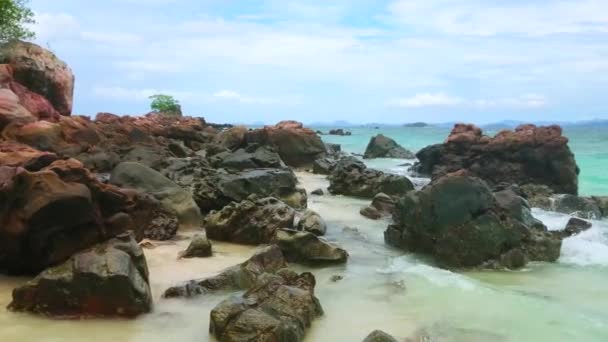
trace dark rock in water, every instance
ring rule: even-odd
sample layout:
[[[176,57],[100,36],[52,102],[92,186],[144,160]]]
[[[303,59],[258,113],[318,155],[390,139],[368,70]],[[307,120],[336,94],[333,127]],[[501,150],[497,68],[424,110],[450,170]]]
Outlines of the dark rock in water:
[[[407,150],[398,144],[392,139],[385,136],[380,133],[379,135],[372,137],[368,145],[364,154],[364,159],[383,158],[389,158],[412,159],[417,158],[412,152]]]
[[[344,279],[344,277],[340,275],[334,275],[329,279],[333,282],[337,282],[340,281]]]
[[[64,263],[46,270],[29,282],[13,291],[13,299],[8,308],[13,311],[23,311],[58,317],[67,317],[116,316],[133,317],[150,311],[152,307],[152,297],[149,285],[148,269],[143,251],[130,234],[125,234],[77,254]]]
[[[375,330],[362,341],[365,342],[397,342],[399,341],[392,336],[384,332],[379,330]]]
[[[440,263],[450,267],[466,267],[485,266],[489,263],[495,262],[504,267],[521,267],[525,262],[516,262],[514,250],[520,250],[526,260],[554,261],[558,258],[561,246],[561,239],[551,234],[541,222],[533,218],[526,201],[509,189],[493,194],[485,182],[478,178],[467,176],[462,173],[450,174],[437,180],[418,192],[410,192],[398,201],[394,216],[395,225],[390,225],[385,234],[386,243],[412,251],[433,255]]]
[[[376,209],[381,213],[393,214],[395,207],[395,201],[392,197],[387,195],[388,194],[380,193],[375,196],[374,197],[372,201],[371,206]]]
[[[123,187],[136,189],[151,194],[160,201],[167,210],[174,211],[177,215],[181,225],[189,227],[199,227],[202,220],[202,216],[198,207],[194,201],[191,194],[184,190],[178,185],[158,172],[141,164],[133,162],[125,162],[118,165],[113,171],[110,179],[110,183]]]
[[[389,174],[387,174],[381,171],[367,168],[362,162],[353,157],[348,157],[340,160],[329,177],[330,183],[328,190],[333,194],[339,194],[367,198],[372,198],[379,193],[384,193],[390,195],[402,195],[414,189],[413,185],[407,177]]]
[[[437,179],[446,174],[463,169],[468,170],[472,175],[482,178],[492,186],[504,182],[521,185],[531,184],[546,185],[556,193],[577,194],[579,169],[573,155],[568,146],[568,139],[562,135],[562,129],[558,126],[537,127],[533,125],[523,125],[518,127],[513,131],[505,130],[492,137],[483,135],[481,129],[471,125],[457,124],[444,144],[435,145],[424,148],[416,155],[420,161],[415,165],[414,170],[422,174],[431,175],[433,179]]]
[[[274,236],[276,231],[281,228],[293,228],[295,213],[296,211],[283,202],[275,198],[267,198],[259,199],[253,195],[251,198],[238,203],[234,202],[228,205],[221,210],[216,212],[211,212],[205,219],[204,226],[207,232],[208,237],[215,240],[254,245],[270,242]]]
[[[272,274],[288,266],[280,249],[276,244],[258,249],[250,259],[241,264],[230,267],[226,269],[219,274],[209,278],[194,280],[169,288],[164,292],[163,297],[167,298],[182,297],[190,297],[220,290],[246,290],[255,286],[258,284],[258,278],[263,274]]]
[[[602,214],[602,217],[608,217],[608,196],[592,196],[593,199],[599,207]]]
[[[137,239],[146,239],[162,241],[169,240],[175,236],[179,228],[179,220],[175,212],[165,208],[160,201],[151,196],[144,196],[142,195],[138,205],[134,209],[138,214],[138,220],[132,223],[133,226],[141,228],[135,231]],[[120,231],[120,227],[116,227],[113,231]],[[116,224],[120,224],[119,220]],[[141,238],[139,232],[141,230]]]
[[[327,224],[319,214],[311,210],[307,210],[301,215],[295,229],[302,231],[309,232],[319,236],[325,235],[327,228]]]
[[[570,237],[578,234],[591,228],[593,224],[580,218],[572,217],[568,222],[564,230],[558,233],[564,238]]]
[[[553,202],[552,209],[558,212],[576,216],[587,219],[598,219],[602,217],[602,213],[596,201],[588,197],[582,197],[566,194],[564,195],[560,195],[553,197]]]
[[[352,132],[346,131],[343,129],[333,129],[328,132],[329,135],[347,136],[351,136],[352,134]]]
[[[324,194],[324,193],[323,189],[317,189],[311,192],[312,195],[323,196]]]
[[[283,121],[274,126],[267,126],[261,129],[257,129],[246,133],[246,139],[247,143],[256,143],[260,145],[266,145],[273,146],[287,165],[295,167],[301,167],[310,166],[314,160],[324,156],[326,153],[326,149],[325,145],[317,134],[313,131],[303,127],[302,123],[291,121]]]
[[[326,157],[324,158],[318,159],[313,162],[313,173],[316,174],[328,175],[332,172],[336,165],[336,160],[332,158],[328,158]]]
[[[415,122],[413,123],[409,123],[404,125],[404,127],[419,128],[431,126],[427,123],[423,122]]]
[[[274,275],[269,275],[264,279],[264,283],[248,291],[242,295],[234,296],[220,303],[211,311],[211,315],[209,331],[220,341],[244,342],[253,341],[300,342],[304,340],[306,330],[315,318],[322,315],[323,311],[318,299],[314,296],[315,278],[311,273],[304,273],[299,275],[289,270],[283,270]]]
[[[197,258],[210,257],[212,254],[212,246],[210,242],[207,238],[206,234],[202,233],[200,234],[196,234],[192,239],[189,245],[186,250],[179,253],[179,258]]]
[[[360,214],[365,217],[369,218],[373,220],[377,220],[381,218],[382,216],[382,214],[375,208],[371,206],[367,206],[369,207],[365,207],[360,210]]]
[[[310,264],[339,263],[345,263],[348,258],[348,254],[345,250],[325,241],[323,238],[320,238],[310,232],[287,229],[281,229],[277,231],[273,242],[277,244],[281,249],[286,259],[291,262],[296,262]]]

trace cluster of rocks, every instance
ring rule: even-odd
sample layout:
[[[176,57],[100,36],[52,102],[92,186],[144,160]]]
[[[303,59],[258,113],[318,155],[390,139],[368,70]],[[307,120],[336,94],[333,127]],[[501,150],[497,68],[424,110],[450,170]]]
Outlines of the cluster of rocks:
[[[568,139],[562,135],[562,129],[558,126],[537,127],[533,125],[524,125],[517,127],[514,131],[504,130],[492,137],[484,135],[480,129],[472,125],[456,124],[445,143],[429,146],[416,153],[419,162],[413,167],[416,172],[437,179],[449,173],[461,170],[465,170],[485,180],[491,187],[504,183],[522,185],[545,185],[556,193],[560,193],[576,195],[578,191],[578,179],[579,169],[572,153],[568,146]]]
[[[180,229],[194,229],[196,233],[179,258],[208,257],[212,255],[212,245],[208,238],[252,245],[269,244],[267,248],[242,265],[236,266],[212,279],[183,288],[166,290],[165,297],[203,292],[221,288],[246,290],[245,294],[222,303],[212,312],[211,330],[221,340],[265,339],[301,341],[305,330],[323,310],[314,295],[315,279],[310,273],[297,274],[288,269],[287,261],[310,264],[345,263],[348,252],[323,238],[328,226],[318,214],[307,209],[307,192],[299,188],[291,167],[312,167],[314,161],[341,153],[338,145],[325,145],[317,134],[295,121],[287,121],[257,129],[207,124],[203,118],[178,117],[154,113],[136,117],[99,113],[94,119],[71,115],[74,76],[68,67],[53,54],[33,44],[16,42],[2,47],[0,62],[0,272],[38,276],[14,291],[10,309],[58,317],[136,316],[152,309],[148,271],[140,240],[172,240]]]

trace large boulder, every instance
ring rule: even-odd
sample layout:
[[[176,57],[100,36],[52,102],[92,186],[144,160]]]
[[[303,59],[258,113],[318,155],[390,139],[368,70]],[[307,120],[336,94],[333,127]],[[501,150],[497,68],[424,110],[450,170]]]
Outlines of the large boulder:
[[[31,91],[14,80],[13,69],[9,64],[0,64],[0,89],[5,92],[10,92],[16,101],[20,110],[18,111],[20,120],[13,122],[16,123],[23,123],[23,118],[26,117],[36,120],[37,119],[42,119],[51,121],[55,121],[59,119],[60,115],[49,101],[41,95]],[[1,118],[7,114],[0,114],[0,122],[7,118]],[[2,94],[0,94],[0,98],[2,98]]]
[[[281,229],[276,232],[273,242],[279,246],[288,261],[315,265],[333,263],[345,263],[349,255],[345,250],[335,245],[328,242],[312,233],[304,231],[300,231],[289,229]]]
[[[430,146],[417,153],[419,161],[413,168],[420,173],[430,175],[434,180],[448,173],[464,169],[483,179],[493,186],[504,182],[521,185],[531,184],[546,185],[556,193],[563,193],[576,195],[578,191],[578,178],[579,170],[573,154],[568,146],[568,139],[562,135],[562,129],[558,126],[537,127],[533,125],[524,125],[517,127],[514,131],[506,130],[500,132],[494,137],[483,135],[481,129],[471,125],[457,124],[444,144]]]
[[[233,150],[243,146],[245,143],[245,137],[248,130],[245,126],[235,126],[221,132],[214,138],[214,142],[221,146],[230,150]]]
[[[274,245],[259,248],[250,259],[240,264],[227,268],[215,276],[208,278],[193,280],[171,287],[164,292],[163,297],[167,298],[184,297],[192,297],[216,291],[237,290],[246,290],[251,288],[258,284],[258,278],[264,274],[272,274],[288,266],[281,250],[278,246]]]
[[[381,134],[379,134],[371,138],[369,143],[364,154],[364,159],[383,158],[415,159],[416,157],[413,152],[410,151],[401,146],[392,139]]]
[[[201,233],[193,236],[190,243],[187,248],[187,249],[179,253],[179,258],[195,258],[210,257],[212,254],[212,246],[210,242],[207,238],[205,233]]]
[[[274,236],[276,231],[281,228],[292,228],[294,224],[295,210],[280,200],[271,197],[259,199],[255,196],[251,196],[250,198],[241,202],[234,202],[228,205],[219,211],[212,212],[205,217],[204,226],[207,232],[209,238],[216,240],[255,245],[270,242]]]
[[[48,269],[29,282],[13,291],[13,299],[8,308],[13,311],[22,311],[57,317],[78,317],[113,316],[133,317],[150,311],[152,307],[152,298],[149,282],[149,274],[144,253],[131,234],[124,234],[75,255],[62,264]]]
[[[529,260],[554,261],[560,256],[561,240],[549,232],[541,222],[533,218],[526,201],[510,190],[494,194],[485,182],[478,178],[461,173],[450,174],[437,180],[418,192],[410,192],[398,201],[394,216],[395,224],[390,226],[385,233],[386,243],[411,251],[433,255],[438,262],[448,267],[470,267],[494,265],[510,268],[522,267]]]
[[[175,212],[180,220],[180,224],[186,227],[200,227],[202,221],[202,217],[199,209],[193,199],[191,194],[158,172],[141,164],[134,162],[123,162],[116,167],[113,171],[109,182],[122,187],[135,189],[152,195],[158,199],[167,209]]]
[[[312,233],[318,236],[326,235],[325,234],[327,230],[327,225],[323,218],[319,214],[314,211],[310,210],[305,210],[300,216],[296,226],[298,230]]]
[[[340,160],[329,177],[330,183],[328,190],[333,194],[338,194],[366,198],[372,198],[379,193],[383,193],[397,196],[405,194],[415,188],[412,183],[407,177],[389,174],[383,172],[378,170],[368,168],[360,161],[353,157],[347,157]]]
[[[297,167],[310,166],[314,160],[318,159],[326,154],[326,148],[320,137],[313,131],[304,127],[301,123],[293,121],[283,121],[274,126],[267,126],[263,128],[247,132],[246,137],[247,142],[273,146],[287,165]]]
[[[291,342],[299,342],[304,340],[306,330],[315,318],[322,315],[323,311],[318,299],[314,296],[315,278],[311,273],[298,274],[288,270],[283,270],[274,275],[269,275],[264,279],[264,283],[240,295],[236,295],[220,303],[211,311],[209,331],[216,337],[218,341],[233,342],[262,341]]]
[[[590,197],[581,197],[567,194],[552,196],[551,209],[557,212],[568,214],[587,219],[600,219],[602,216],[602,212],[596,201]]]
[[[71,114],[72,110],[74,83],[74,75],[68,66],[62,61],[57,58],[53,53],[34,44],[21,41],[14,41],[0,47],[0,64],[9,64],[13,70],[15,80],[29,90],[46,98],[59,113],[67,116]]]

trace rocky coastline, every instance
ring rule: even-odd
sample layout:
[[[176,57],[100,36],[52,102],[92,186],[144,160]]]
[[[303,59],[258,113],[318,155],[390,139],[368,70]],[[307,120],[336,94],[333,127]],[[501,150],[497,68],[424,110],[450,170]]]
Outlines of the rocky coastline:
[[[0,273],[30,277],[29,283],[15,289],[8,309],[56,318],[135,317],[150,312],[154,306],[144,248],[147,242],[171,241],[184,232],[195,232],[189,247],[174,258],[206,258],[213,263],[213,243],[219,241],[259,247],[248,261],[228,268],[211,278],[195,279],[163,289],[163,298],[187,298],[225,290],[230,294],[211,311],[210,333],[220,341],[303,341],[311,324],[325,313],[314,289],[319,286],[311,272],[296,272],[298,264],[321,267],[349,262],[349,252],[325,237],[328,228],[322,216],[308,208],[308,193],[301,186],[294,170],[326,175],[331,194],[372,200],[370,207],[362,208],[360,220],[387,218],[393,222],[384,231],[385,243],[403,250],[429,256],[440,266],[449,269],[520,269],[530,261],[555,262],[559,257],[563,239],[590,228],[586,219],[608,217],[608,197],[578,197],[578,166],[560,127],[526,125],[489,137],[473,125],[457,124],[443,144],[429,146],[417,153],[413,172],[431,177],[431,183],[417,189],[410,179],[367,167],[362,161],[341,151],[340,146],[325,144],[316,132],[293,120],[255,129],[207,123],[203,118],[177,117],[155,112],[133,117],[100,112],[93,118],[71,114],[75,79],[68,66],[52,53],[34,44],[19,42],[2,47],[0,62]],[[413,154],[389,138],[379,134],[371,140],[364,157],[414,159]],[[532,206],[579,216],[560,232],[551,231],[531,215]],[[374,332],[365,341],[394,340],[383,332]],[[322,189],[309,196],[324,196]],[[329,134],[350,135],[341,130]]]

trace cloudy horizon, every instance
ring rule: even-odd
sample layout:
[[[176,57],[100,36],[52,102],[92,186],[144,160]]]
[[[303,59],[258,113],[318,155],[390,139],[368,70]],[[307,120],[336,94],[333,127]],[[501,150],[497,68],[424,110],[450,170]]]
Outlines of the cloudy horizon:
[[[384,123],[467,121],[485,123],[507,120],[534,121],[569,121],[608,118],[608,106],[604,100],[608,82],[608,2],[601,0],[560,1],[543,0],[525,1],[436,0],[350,1],[291,1],[266,0],[242,2],[178,0],[110,0],[102,2],[85,2],[77,0],[31,0],[30,4],[36,15],[37,43],[49,48],[70,65],[76,75],[75,113],[89,115],[101,112],[140,114],[149,111],[149,96],[159,93],[169,94],[181,101],[185,114],[204,117],[212,122],[274,122],[284,119],[295,119],[306,122],[329,122],[343,120],[355,123],[377,122]]]

